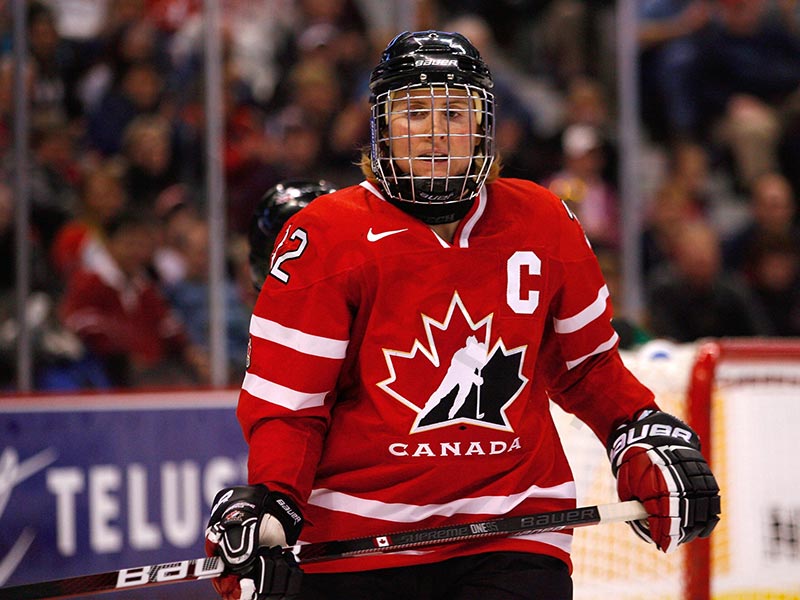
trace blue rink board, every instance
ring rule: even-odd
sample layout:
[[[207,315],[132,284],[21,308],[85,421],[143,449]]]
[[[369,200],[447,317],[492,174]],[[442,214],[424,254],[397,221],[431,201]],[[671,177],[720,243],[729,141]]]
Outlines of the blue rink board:
[[[246,483],[246,446],[235,415],[236,391],[214,391],[18,399],[0,399],[0,585],[8,586],[193,558],[203,557],[203,534],[214,493],[225,485]],[[199,581],[103,595],[109,598],[192,599],[217,598],[209,582]]]

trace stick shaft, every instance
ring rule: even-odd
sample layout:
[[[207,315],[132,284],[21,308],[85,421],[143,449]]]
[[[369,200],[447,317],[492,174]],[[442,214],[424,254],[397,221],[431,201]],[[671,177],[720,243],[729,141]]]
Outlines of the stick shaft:
[[[581,507],[567,510],[503,518],[360,538],[305,544],[291,548],[302,564],[368,554],[397,551],[454,542],[556,531],[604,523],[639,520],[648,516],[640,502],[628,501],[614,504]],[[211,578],[221,575],[225,566],[219,557],[212,557],[173,562],[9,587],[0,589],[0,600],[32,600],[64,598]]]
[[[403,550],[438,544],[506,536],[540,533],[603,523],[638,520],[648,516],[640,502],[629,501],[614,504],[582,507],[573,509],[528,515],[507,517],[463,524],[416,530],[378,536],[300,545],[296,552],[301,564],[365,554]]]

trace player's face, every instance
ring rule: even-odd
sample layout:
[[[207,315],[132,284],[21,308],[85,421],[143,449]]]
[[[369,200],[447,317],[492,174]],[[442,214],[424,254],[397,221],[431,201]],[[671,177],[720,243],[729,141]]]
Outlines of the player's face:
[[[472,160],[475,145],[479,142],[476,103],[464,89],[437,87],[396,91],[390,104],[389,123],[389,133],[392,155],[398,168],[415,177],[444,177],[461,175],[467,171]]]

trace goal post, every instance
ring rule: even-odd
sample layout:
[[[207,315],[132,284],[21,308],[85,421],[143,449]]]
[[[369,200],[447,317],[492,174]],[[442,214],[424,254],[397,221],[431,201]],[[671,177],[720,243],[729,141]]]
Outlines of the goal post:
[[[705,590],[700,586],[707,580],[709,592],[700,598],[751,600],[800,600],[800,472],[795,461],[800,427],[800,339],[735,338],[704,341],[698,347],[687,391],[689,418],[696,422],[697,431],[708,444],[708,456],[722,489],[723,512],[719,535],[688,548],[690,561],[710,570],[706,574],[693,568],[687,571],[695,590]]]
[[[661,408],[687,421],[697,431],[722,490],[722,520],[709,540],[695,540],[667,556],[641,541],[625,523],[575,532],[573,548],[575,600],[591,600],[603,598],[665,600],[800,600],[800,472],[790,455],[800,442],[800,339],[745,339],[703,340],[693,344],[675,344],[657,339],[636,350],[621,352],[626,366],[653,391]],[[552,410],[576,478],[579,505],[617,501],[615,487],[603,446],[584,424],[554,406]]]

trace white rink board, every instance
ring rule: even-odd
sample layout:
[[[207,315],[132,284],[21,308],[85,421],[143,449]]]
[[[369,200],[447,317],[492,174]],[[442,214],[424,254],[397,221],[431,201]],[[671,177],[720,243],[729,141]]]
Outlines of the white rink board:
[[[742,365],[722,363],[718,371],[720,404],[724,403],[726,442],[722,448],[725,473],[723,496],[723,515],[728,531],[728,552],[718,554],[712,584],[713,594],[727,597],[736,592],[762,593],[795,592],[800,598],[800,467],[797,460],[800,449],[800,387],[795,383],[780,383],[793,371],[784,365],[778,373],[773,366],[756,366],[748,368],[744,375]],[[795,381],[800,383],[800,367],[795,367]],[[745,382],[751,372],[754,380],[752,384]],[[727,384],[730,378],[737,379],[736,383]]]

